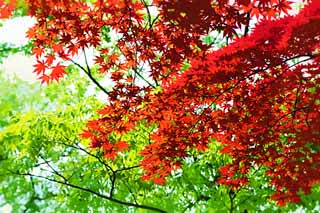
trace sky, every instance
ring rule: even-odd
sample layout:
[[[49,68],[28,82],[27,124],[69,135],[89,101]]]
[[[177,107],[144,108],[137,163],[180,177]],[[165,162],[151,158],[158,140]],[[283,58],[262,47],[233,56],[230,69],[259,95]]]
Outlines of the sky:
[[[0,29],[0,44],[5,42],[13,44],[19,46],[26,44],[28,40],[25,36],[25,34],[29,27],[33,26],[34,22],[33,18],[27,17],[17,17],[19,18],[10,19],[2,22],[3,26]],[[3,64],[0,64],[0,70],[5,72],[9,76],[13,76],[14,74],[27,81],[32,82],[36,80],[36,76],[32,73],[33,67],[34,62],[35,64],[35,58],[31,56],[27,56],[20,54],[10,55],[10,56],[4,60]]]
[[[27,44],[28,40],[26,37],[26,32],[29,28],[33,26],[36,21],[30,17],[16,17],[18,18],[9,19],[5,21],[2,21],[2,27],[0,27],[0,43],[8,43],[13,44],[16,46],[21,46]],[[20,78],[24,80],[29,82],[33,82],[38,81],[36,76],[33,72],[33,66],[36,62],[35,57],[31,56],[27,56],[22,53],[11,55],[7,58],[3,60],[3,64],[0,64],[0,70],[5,72],[9,76],[17,75]],[[89,62],[93,61],[93,49],[89,50],[86,50],[87,56]],[[84,57],[82,53],[77,57],[73,59],[76,61],[82,63],[84,62]]]

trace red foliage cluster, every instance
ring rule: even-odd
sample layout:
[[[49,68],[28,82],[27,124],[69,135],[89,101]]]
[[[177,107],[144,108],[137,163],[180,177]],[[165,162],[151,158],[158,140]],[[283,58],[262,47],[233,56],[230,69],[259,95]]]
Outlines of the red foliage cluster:
[[[173,83],[167,86],[162,96],[164,100],[174,99],[166,107],[173,109],[171,113],[179,112],[176,117],[167,119],[170,126],[161,131],[157,132],[159,138],[167,138],[168,133],[175,137],[165,141],[158,141],[151,146],[146,147],[145,152],[150,153],[145,160],[154,159],[156,155],[167,158],[172,156],[171,148],[175,148],[176,156],[185,155],[185,146],[204,144],[205,147],[210,138],[215,138],[226,146],[220,151],[232,156],[235,162],[220,169],[222,176],[218,181],[236,188],[247,182],[246,176],[252,165],[267,166],[267,175],[271,177],[271,182],[277,190],[273,197],[283,205],[286,201],[297,202],[301,199],[298,195],[299,189],[308,194],[312,185],[319,182],[320,160],[319,146],[320,140],[320,59],[318,54],[320,45],[320,1],[313,1],[295,17],[288,17],[271,21],[265,20],[255,28],[251,35],[244,38],[237,39],[230,45],[217,51],[208,54],[203,58],[192,60],[192,68],[184,73]],[[168,150],[170,154],[166,155],[162,146],[169,146]],[[185,139],[180,142],[176,138]]]
[[[273,196],[280,204],[290,201],[295,202],[299,201],[298,193],[301,188],[304,193],[309,193],[312,185],[319,182],[320,162],[319,146],[320,138],[320,75],[319,69],[320,25],[320,0],[313,0],[296,16],[275,17],[289,12],[291,2],[284,0],[238,0],[234,1],[190,0],[156,0],[149,6],[145,1],[117,0],[98,0],[91,4],[76,0],[27,0],[31,15],[37,18],[37,24],[28,31],[28,37],[34,40],[35,47],[32,51],[38,60],[35,71],[43,82],[49,82],[63,77],[65,73],[61,60],[71,60],[72,56],[89,47],[97,48],[99,53],[94,60],[101,73],[110,75],[116,86],[108,93],[109,99],[105,107],[99,111],[100,118],[89,122],[88,128],[81,136],[91,139],[91,148],[102,148],[107,158],[114,159],[118,152],[130,148],[129,143],[111,139],[111,134],[124,134],[133,129],[137,122],[144,121],[150,125],[157,124],[157,128],[151,135],[151,144],[146,146],[140,153],[145,157],[141,164],[145,171],[143,179],[162,184],[171,171],[180,167],[181,162],[191,148],[205,151],[209,142],[215,139],[224,145],[220,152],[231,155],[234,160],[232,164],[222,167],[219,182],[237,188],[247,183],[247,175],[252,166],[264,166],[268,168],[267,174],[277,191]],[[204,45],[200,38],[212,31],[221,31],[224,37],[235,38],[231,44],[216,51],[210,51],[210,46]],[[104,34],[110,29],[118,36],[114,46],[110,46]],[[249,20],[262,18],[251,34],[247,35]],[[187,62],[191,62],[191,69],[182,72],[182,65]],[[144,83],[137,84],[138,79]]]
[[[16,7],[16,2],[17,4],[16,0],[4,1],[6,0],[0,0],[0,19],[3,19],[11,17],[11,16],[14,11]]]
[[[298,193],[300,189],[305,193],[309,193],[312,185],[320,180],[319,174],[320,164],[320,154],[318,150],[320,141],[320,59],[318,54],[320,45],[320,1],[314,1],[295,17],[288,17],[271,21],[264,21],[255,28],[251,35],[237,39],[230,45],[217,51],[208,54],[203,58],[192,60],[192,68],[181,75],[177,81],[166,87],[163,96],[173,97],[174,101],[168,106],[176,112],[185,112],[174,119],[174,123],[169,128],[172,134],[187,141],[189,145],[202,143],[206,145],[210,138],[215,138],[226,146],[220,151],[232,156],[234,160],[232,164],[224,166],[221,170],[222,177],[218,181],[236,188],[247,182],[246,176],[252,165],[266,166],[268,170],[267,175],[271,177],[271,183],[276,187],[277,192],[273,197],[281,203],[289,200],[295,202],[299,201]],[[172,147],[179,147],[179,153],[186,151],[172,137]],[[158,154],[159,149],[145,148],[151,152],[150,158]],[[158,132],[160,138],[167,136],[167,130]],[[189,134],[184,133],[179,134],[184,127]],[[195,110],[201,106],[200,114]],[[168,142],[160,141],[158,146]]]

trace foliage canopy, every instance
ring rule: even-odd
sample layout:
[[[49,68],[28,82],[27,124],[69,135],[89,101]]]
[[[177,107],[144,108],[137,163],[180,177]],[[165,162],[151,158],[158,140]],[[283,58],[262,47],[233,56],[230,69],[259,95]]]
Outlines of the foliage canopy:
[[[0,119],[0,140],[2,144],[0,154],[2,193],[6,201],[12,203],[13,208],[29,210],[46,209],[50,212],[54,207],[61,212],[66,207],[75,211],[135,211],[135,208],[163,212],[195,210],[209,212],[229,211],[292,210],[302,207],[313,211],[318,205],[320,173],[320,74],[319,70],[320,0],[307,1],[297,15],[289,15],[293,3],[285,0],[238,0],[234,1],[184,0],[116,0],[95,0],[91,1],[71,0],[27,0],[1,2],[0,17],[4,18],[17,15],[30,15],[36,19],[36,23],[27,33],[33,54],[37,59],[34,72],[38,75],[42,83],[50,83],[48,87],[34,92],[44,94],[49,100],[39,100],[36,106],[29,108],[17,98],[3,100],[5,112]],[[85,93],[90,82],[107,95],[103,103]],[[88,47],[96,50],[93,66],[87,60]],[[14,97],[23,90],[18,88],[12,91],[2,97]],[[84,53],[85,62],[79,63],[73,58]],[[107,80],[113,85],[108,89],[102,82]],[[18,200],[15,194],[20,191],[25,197]],[[106,199],[115,205],[107,206],[101,199]],[[82,124],[89,119],[86,126]],[[80,204],[79,200],[87,201]]]

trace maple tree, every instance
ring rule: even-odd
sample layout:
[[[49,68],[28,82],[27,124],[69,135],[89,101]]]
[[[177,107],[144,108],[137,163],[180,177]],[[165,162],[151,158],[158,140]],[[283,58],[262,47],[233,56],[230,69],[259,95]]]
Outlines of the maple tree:
[[[231,191],[229,187],[215,182],[220,175],[218,171],[221,166],[231,161],[229,157],[218,152],[220,146],[216,143],[210,143],[207,152],[192,151],[190,156],[183,161],[181,169],[177,170],[166,180],[166,184],[160,185],[145,181],[141,179],[142,171],[139,163],[142,159],[138,152],[148,143],[149,134],[153,132],[153,127],[146,127],[143,123],[136,126],[135,130],[126,135],[126,140],[135,145],[130,147],[130,152],[124,151],[112,161],[106,159],[101,150],[86,148],[89,141],[80,138],[77,133],[83,130],[86,118],[98,116],[93,114],[96,109],[102,108],[103,104],[87,92],[88,87],[93,87],[85,76],[79,74],[79,70],[72,66],[67,68],[68,76],[57,83],[52,83],[45,88],[37,83],[30,84],[18,79],[9,82],[0,74],[0,211],[7,211],[1,208],[5,205],[10,206],[12,212],[85,212],[97,210],[107,212],[181,212],[206,211],[210,212],[277,211],[292,212],[303,210],[307,212],[316,210],[320,191],[318,186],[312,188],[312,193],[307,196],[301,196],[303,202],[296,204],[289,204],[280,208],[269,198],[275,189],[268,182],[268,178],[264,175],[266,168],[255,167],[248,175],[250,182],[240,190]]]
[[[291,202],[299,202],[302,194],[309,194],[312,186],[319,182],[320,101],[319,90],[320,0],[306,1],[305,6],[297,15],[289,15],[292,2],[284,0],[220,1],[199,0],[115,1],[40,0],[26,1],[28,14],[36,18],[37,22],[26,34],[33,42],[33,54],[37,59],[35,71],[42,83],[57,81],[66,75],[66,62],[70,61],[87,75],[108,97],[106,105],[98,111],[99,118],[89,121],[81,136],[90,140],[90,147],[103,151],[104,157],[114,162],[119,154],[136,150],[138,145],[127,137],[141,124],[152,129],[147,139],[148,143],[138,146],[141,157],[140,164],[144,171],[142,180],[151,180],[157,184],[164,184],[165,178],[181,167],[193,151],[208,152],[212,143],[221,145],[219,152],[230,156],[232,161],[220,166],[219,175],[216,182],[230,187],[233,193],[249,184],[249,175],[254,167],[264,168],[275,193],[271,196],[281,205]],[[95,66],[89,67],[88,60],[83,66],[72,59],[88,48],[96,48]],[[96,72],[103,76],[109,76],[114,85],[109,91],[95,77]],[[9,17],[16,1],[9,1],[8,6],[1,7],[1,17]],[[217,32],[217,38],[206,42],[212,32]],[[225,41],[221,48],[216,40]],[[257,22],[252,30],[251,22]]]

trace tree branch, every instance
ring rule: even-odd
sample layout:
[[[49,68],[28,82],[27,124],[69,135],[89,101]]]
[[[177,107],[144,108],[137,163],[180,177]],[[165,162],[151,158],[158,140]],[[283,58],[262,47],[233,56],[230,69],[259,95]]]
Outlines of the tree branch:
[[[111,181],[111,186],[109,194],[109,197],[112,198],[113,197],[114,189],[115,191],[115,186],[116,176],[114,172],[113,175],[110,177]]]
[[[234,200],[236,196],[236,194],[231,188],[228,194],[228,196],[230,200],[230,205],[229,212],[232,213],[234,210]]]
[[[136,74],[144,81],[150,86],[155,89],[156,87],[152,84],[146,79],[137,71],[137,67],[136,66],[132,67],[132,68],[135,73]],[[137,37],[134,31],[133,32],[132,15],[132,11],[130,7],[128,7],[130,15],[130,20],[129,25],[131,29],[131,32],[135,38]],[[137,47],[138,49],[139,44],[138,44],[136,39],[134,40],[135,46],[135,63],[138,64],[137,57],[138,59]],[[146,6],[145,2],[144,3]],[[121,49],[120,51],[122,52]]]
[[[46,164],[53,172],[55,174],[62,178],[66,183],[68,180],[56,170],[51,165],[40,153],[39,155],[40,157]]]
[[[129,187],[127,182],[122,180],[123,183],[127,188],[132,197],[133,197],[135,204],[138,204],[135,194],[133,193],[130,187]]]
[[[70,60],[71,62],[79,68],[84,71],[84,72],[95,85],[102,91],[106,94],[109,95],[110,93],[95,79],[92,75],[90,68],[89,67],[88,71],[81,65],[78,63],[71,59]]]
[[[136,166],[126,167],[119,169],[115,170],[115,173],[123,171],[132,170],[130,169],[138,168],[141,166],[139,165],[134,165]]]
[[[79,150],[83,151],[83,152],[92,157],[95,158],[103,165],[109,170],[113,173],[114,173],[114,171],[111,166],[110,166],[103,161],[100,157],[93,154],[84,149],[79,146],[76,146],[62,142],[57,142],[59,143],[65,146],[66,146]]]
[[[248,22],[245,27],[244,33],[244,37],[246,37],[249,31],[250,18],[250,14],[251,10],[247,13],[246,17],[248,20]]]
[[[148,6],[145,1],[146,0],[142,0],[143,3],[147,11],[148,19],[149,29],[153,28],[152,27],[152,20],[150,19],[152,19],[150,11]]]
[[[167,212],[163,210],[155,207],[144,205],[140,205],[123,201],[113,198],[109,196],[104,195],[89,188],[84,187],[76,185],[66,182],[57,180],[42,176],[29,173],[14,173],[12,174],[24,176],[34,177],[47,180],[48,181],[60,184],[76,189],[90,193],[96,196],[110,201],[116,203],[127,206],[132,207],[144,209],[153,211],[158,212],[165,213]]]

